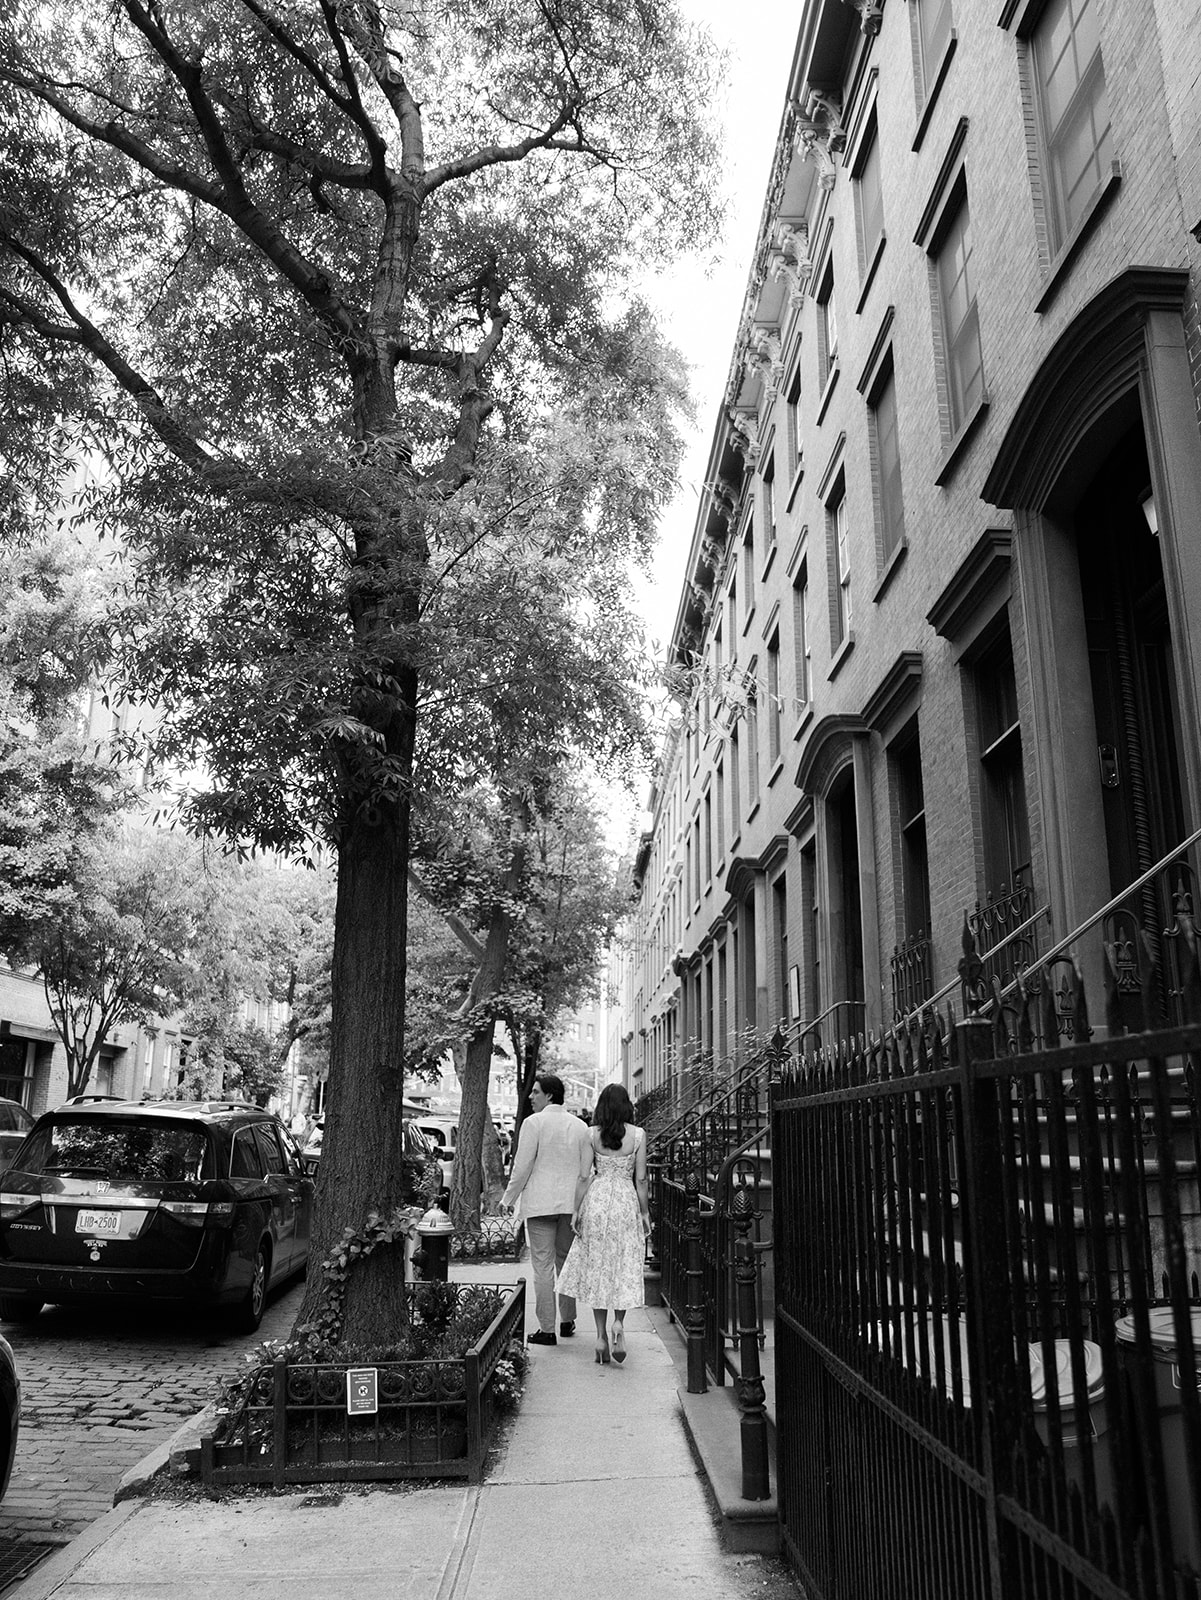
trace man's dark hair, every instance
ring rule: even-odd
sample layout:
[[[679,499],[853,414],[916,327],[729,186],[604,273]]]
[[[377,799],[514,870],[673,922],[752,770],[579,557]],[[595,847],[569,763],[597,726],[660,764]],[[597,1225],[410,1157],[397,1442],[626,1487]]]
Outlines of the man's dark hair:
[[[565,1086],[561,1078],[552,1073],[541,1073],[536,1075],[535,1081],[541,1089],[543,1093],[547,1095],[552,1103],[562,1105],[565,1099]]]

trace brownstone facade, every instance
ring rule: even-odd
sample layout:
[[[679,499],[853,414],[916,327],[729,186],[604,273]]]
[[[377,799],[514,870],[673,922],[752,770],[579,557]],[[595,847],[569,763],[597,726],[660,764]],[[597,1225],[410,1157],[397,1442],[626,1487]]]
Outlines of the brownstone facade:
[[[664,749],[636,873],[640,898],[624,981],[624,1067],[636,1094],[666,1082],[696,1049],[728,1060],[749,1032],[880,1029],[955,976],[965,911],[1036,916],[1041,946],[1063,937],[1194,830],[1201,818],[1201,355],[1197,312],[1201,224],[1201,11],[1182,0],[807,0],[738,339],[718,416],[671,648],[680,724]],[[1081,948],[1086,981],[1101,955]]]

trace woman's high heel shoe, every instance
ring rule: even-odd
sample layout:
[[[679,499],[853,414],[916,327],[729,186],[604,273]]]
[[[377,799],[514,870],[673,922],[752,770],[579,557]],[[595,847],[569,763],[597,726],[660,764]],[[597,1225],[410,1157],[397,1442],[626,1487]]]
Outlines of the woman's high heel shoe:
[[[619,1365],[625,1362],[627,1352],[625,1347],[624,1328],[619,1325],[614,1328],[612,1339],[612,1360]]]
[[[597,1341],[595,1348],[595,1364],[610,1364],[611,1359],[609,1346],[606,1340]]]

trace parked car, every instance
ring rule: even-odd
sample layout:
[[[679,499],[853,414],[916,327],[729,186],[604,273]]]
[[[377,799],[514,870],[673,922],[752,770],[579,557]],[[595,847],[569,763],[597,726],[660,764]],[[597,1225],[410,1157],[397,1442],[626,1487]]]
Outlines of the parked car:
[[[7,1491],[16,1450],[20,1416],[20,1385],[13,1351],[7,1340],[0,1336],[0,1501]]]
[[[0,1180],[0,1320],[29,1320],[48,1302],[105,1300],[170,1301],[225,1308],[236,1328],[250,1332],[259,1326],[269,1288],[304,1268],[310,1241],[313,1186],[290,1137],[275,1116],[246,1102],[228,1101],[143,1103],[98,1101],[59,1108],[40,1116]]]
[[[410,1120],[404,1124],[404,1141],[403,1162],[406,1180],[404,1198],[411,1204],[430,1204],[442,1183],[441,1171],[438,1161],[438,1147],[430,1136]],[[302,1157],[306,1171],[314,1175],[320,1162],[323,1145],[324,1118],[320,1118],[315,1124],[303,1148]]]
[[[34,1123],[33,1115],[19,1102],[0,1097],[0,1171],[10,1165],[13,1156]]]
[[[454,1165],[454,1151],[458,1134],[458,1125],[455,1119],[432,1116],[428,1116],[417,1120],[413,1124],[430,1142],[441,1169],[443,1187],[451,1187]]]

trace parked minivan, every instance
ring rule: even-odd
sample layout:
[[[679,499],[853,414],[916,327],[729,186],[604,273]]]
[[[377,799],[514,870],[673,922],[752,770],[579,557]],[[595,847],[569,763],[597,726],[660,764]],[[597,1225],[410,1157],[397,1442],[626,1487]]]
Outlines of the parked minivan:
[[[274,1115],[243,1101],[137,1103],[99,1100],[60,1107],[41,1115],[0,1178],[0,1318],[12,1321],[35,1317],[44,1303],[112,1299],[185,1302],[204,1307],[224,1307],[237,1328],[251,1332],[260,1324],[268,1290],[306,1265],[311,1225],[313,1186],[290,1136]]]

